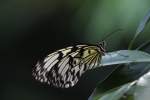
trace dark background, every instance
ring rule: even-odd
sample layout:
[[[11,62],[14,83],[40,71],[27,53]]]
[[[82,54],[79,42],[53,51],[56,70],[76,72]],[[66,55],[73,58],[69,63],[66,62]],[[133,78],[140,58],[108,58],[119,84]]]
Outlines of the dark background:
[[[35,81],[31,75],[32,68],[36,63],[40,59],[44,57],[48,54],[54,51],[74,44],[85,43],[94,43],[101,41],[105,37],[107,33],[111,32],[116,29],[121,28],[124,30],[113,35],[106,40],[107,44],[107,51],[113,51],[123,49],[127,49],[128,44],[132,38],[135,32],[137,26],[140,20],[145,14],[149,10],[150,2],[149,0],[132,0],[134,1],[127,0],[123,2],[115,0],[114,1],[106,0],[75,0],[42,0],[44,1],[36,0],[7,0],[5,1],[0,1],[0,67],[0,78],[1,96],[3,100],[71,100],[69,99],[78,100],[82,100],[87,99],[93,90],[96,85],[98,81],[102,80],[113,68],[109,67],[102,69],[97,69],[86,73],[75,87],[68,89],[59,89],[39,83],[40,82]],[[144,41],[149,39],[150,34],[148,34],[149,31],[148,26],[143,33],[138,39],[134,47],[138,46]]]

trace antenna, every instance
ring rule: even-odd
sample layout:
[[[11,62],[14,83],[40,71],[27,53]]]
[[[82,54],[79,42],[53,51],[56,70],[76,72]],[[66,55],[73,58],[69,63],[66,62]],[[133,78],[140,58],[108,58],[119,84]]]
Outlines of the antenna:
[[[115,29],[115,30],[107,34],[102,40],[103,41],[104,41],[108,38],[115,33],[116,33],[123,30],[123,29],[118,28],[120,29]]]

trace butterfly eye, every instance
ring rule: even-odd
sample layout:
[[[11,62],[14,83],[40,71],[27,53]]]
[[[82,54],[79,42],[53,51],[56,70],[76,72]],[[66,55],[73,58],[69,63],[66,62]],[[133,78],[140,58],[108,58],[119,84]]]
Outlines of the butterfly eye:
[[[104,55],[106,51],[105,49],[106,43],[107,42],[103,41],[99,43],[98,46],[100,49],[100,50],[102,53]]]
[[[106,44],[106,43],[107,42],[103,41],[99,43],[99,47],[100,46],[103,48],[105,48]]]

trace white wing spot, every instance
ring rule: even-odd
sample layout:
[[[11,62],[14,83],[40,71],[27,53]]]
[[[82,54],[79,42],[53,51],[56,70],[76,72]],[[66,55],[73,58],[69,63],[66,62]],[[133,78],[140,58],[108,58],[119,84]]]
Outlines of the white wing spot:
[[[68,63],[62,71],[61,75],[64,75],[70,66],[69,65]]]
[[[65,67],[69,60],[69,58],[67,58],[67,59],[62,62],[64,63],[57,65],[60,66],[58,71],[59,75],[62,71],[64,67]]]
[[[46,69],[52,62],[58,58],[59,54],[57,54],[52,57],[51,58],[51,59],[47,61],[45,65],[43,67]]]
[[[47,71],[51,71],[49,70],[59,61],[57,60],[56,60],[50,64],[47,69]]]

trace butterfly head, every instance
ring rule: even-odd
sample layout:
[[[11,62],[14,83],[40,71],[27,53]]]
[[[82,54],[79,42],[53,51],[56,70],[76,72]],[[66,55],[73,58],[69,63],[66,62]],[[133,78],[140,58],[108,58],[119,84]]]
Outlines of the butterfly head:
[[[97,46],[99,47],[100,51],[102,54],[103,55],[105,55],[106,50],[105,49],[106,43],[107,42],[103,41],[99,43],[98,44]]]

